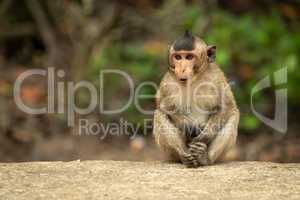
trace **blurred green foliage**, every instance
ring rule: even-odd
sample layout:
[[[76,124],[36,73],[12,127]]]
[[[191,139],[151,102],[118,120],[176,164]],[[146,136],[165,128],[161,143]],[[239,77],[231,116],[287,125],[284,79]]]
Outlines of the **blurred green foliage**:
[[[286,23],[276,10],[264,15],[257,14],[245,14],[237,16],[228,11],[218,8],[214,8],[209,14],[203,11],[200,6],[186,5],[183,8],[182,23],[176,32],[179,37],[185,29],[190,29],[196,34],[200,35],[208,44],[213,44],[217,45],[217,62],[228,76],[230,80],[234,80],[233,90],[237,99],[238,104],[241,110],[241,128],[245,130],[254,130],[258,128],[260,124],[256,117],[250,114],[250,94],[253,87],[259,80],[281,68],[288,67],[288,83],[287,83],[289,102],[291,106],[299,104],[300,100],[300,95],[298,88],[300,73],[298,72],[300,48],[300,22]],[[158,83],[163,74],[166,70],[167,47],[168,41],[161,42],[161,38],[156,37],[149,42],[160,42],[164,50],[155,53],[155,51],[149,52],[143,42],[129,41],[115,41],[104,48],[94,57],[92,64],[92,74],[99,70],[113,67],[127,71],[135,79],[136,83],[152,80]],[[268,94],[269,93],[256,94],[256,101],[265,104],[263,110],[268,111],[274,104],[270,103],[273,97]],[[128,118],[137,122],[144,117],[135,109],[130,109],[126,115],[132,116]],[[120,85],[116,83],[110,85],[111,91],[115,91]],[[146,90],[142,92],[153,94],[154,90]],[[154,104],[153,99],[149,99],[148,104]]]

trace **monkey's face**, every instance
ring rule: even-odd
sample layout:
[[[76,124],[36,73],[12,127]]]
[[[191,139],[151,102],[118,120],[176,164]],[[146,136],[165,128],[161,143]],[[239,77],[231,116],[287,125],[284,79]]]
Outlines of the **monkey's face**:
[[[214,62],[215,58],[216,46],[208,46],[199,38],[194,36],[189,32],[187,31],[182,38],[178,39],[174,43],[170,48],[169,55],[169,62],[170,68],[169,66],[170,71],[174,73],[177,79],[181,84],[185,84],[193,79],[194,75],[200,73],[207,67],[210,62]]]
[[[196,57],[195,52],[191,51],[177,51],[173,53],[172,53],[171,57],[172,63],[171,69],[175,74],[177,79],[180,83],[185,84],[193,77],[196,63],[197,55]]]

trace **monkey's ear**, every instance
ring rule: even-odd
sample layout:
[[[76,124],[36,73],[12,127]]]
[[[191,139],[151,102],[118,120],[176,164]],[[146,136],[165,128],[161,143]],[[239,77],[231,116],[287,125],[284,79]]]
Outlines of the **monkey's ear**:
[[[211,45],[207,47],[207,50],[208,62],[212,63],[210,62],[215,62],[216,56],[216,46],[215,45]]]
[[[168,63],[169,67],[174,68],[174,63],[170,54],[168,56]]]

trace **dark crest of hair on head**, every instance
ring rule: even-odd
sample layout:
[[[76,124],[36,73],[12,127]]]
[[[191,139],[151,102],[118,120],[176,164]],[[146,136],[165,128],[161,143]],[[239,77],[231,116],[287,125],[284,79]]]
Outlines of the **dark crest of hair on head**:
[[[190,51],[194,49],[195,48],[194,46],[195,38],[192,33],[188,30],[186,30],[184,34],[180,39],[176,40],[175,44],[174,45],[174,50],[176,51],[185,50]]]

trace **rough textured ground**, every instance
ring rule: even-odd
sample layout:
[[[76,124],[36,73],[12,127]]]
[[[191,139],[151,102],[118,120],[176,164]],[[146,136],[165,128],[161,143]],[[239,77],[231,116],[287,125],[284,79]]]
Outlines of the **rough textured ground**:
[[[269,199],[273,200],[280,199],[300,199],[300,164],[280,164],[260,162],[235,162],[194,169],[186,168],[182,165],[157,162],[134,162],[102,161],[87,161],[83,162],[76,161],[72,162],[40,162],[9,164],[4,163],[0,164],[0,199],[190,199],[203,199],[207,200],[212,199],[250,199],[248,200]]]

